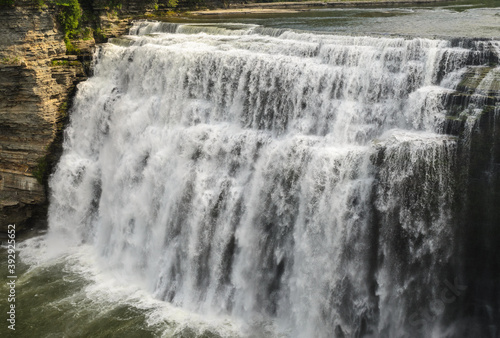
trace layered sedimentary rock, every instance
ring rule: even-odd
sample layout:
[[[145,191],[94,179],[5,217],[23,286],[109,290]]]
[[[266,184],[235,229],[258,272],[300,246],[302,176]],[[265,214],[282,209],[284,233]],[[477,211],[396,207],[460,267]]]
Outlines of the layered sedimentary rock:
[[[81,64],[75,57],[67,56],[63,36],[56,19],[56,8],[50,6],[42,8],[34,6],[32,1],[18,1],[15,7],[4,7],[0,12],[0,93],[0,231],[10,223],[17,223],[20,228],[38,210],[34,207],[45,204],[45,190],[42,183],[49,163],[47,156],[58,130],[58,125],[65,116],[69,96],[76,83],[85,76]]]
[[[117,7],[101,1],[80,1],[85,20],[81,24],[83,32],[86,25],[93,33],[85,40],[71,41],[79,55],[68,55],[64,41],[64,34],[57,19],[58,9],[53,3],[38,5],[30,0],[20,0],[15,2],[15,6],[3,6],[0,11],[0,19],[3,24],[0,27],[0,232],[4,232],[8,224],[17,224],[19,229],[25,226],[44,222],[46,209],[46,180],[60,152],[63,126],[76,84],[85,79],[90,69],[90,59],[96,42],[92,36],[99,42],[104,42],[107,38],[126,34],[133,15],[141,14],[153,9],[152,2],[128,1]]]
[[[63,32],[58,21],[58,8],[53,3],[39,4],[31,0],[16,0],[15,6],[2,6],[0,12],[0,109],[0,233],[5,231],[8,224],[17,224],[19,229],[25,226],[44,222],[46,209],[46,180],[61,151],[63,126],[76,84],[85,79],[90,71],[90,60],[96,42],[105,42],[107,38],[126,34],[133,16],[143,14],[154,9],[152,1],[127,1],[118,6],[98,0],[79,1],[84,14],[80,26],[82,32],[88,30],[92,33],[83,40],[71,41],[78,55],[67,55]]]

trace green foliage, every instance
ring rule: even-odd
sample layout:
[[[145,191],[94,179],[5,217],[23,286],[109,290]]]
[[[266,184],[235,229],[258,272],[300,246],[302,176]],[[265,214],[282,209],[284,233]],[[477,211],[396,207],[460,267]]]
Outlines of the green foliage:
[[[65,44],[66,46],[66,50],[67,54],[72,54],[76,55],[81,53],[80,49],[74,47],[69,37],[66,35],[64,39]]]
[[[63,102],[59,108],[58,113],[59,111],[60,119],[57,123],[57,130],[58,132],[62,130],[64,127],[65,122],[63,122],[67,119],[68,115],[68,104],[67,102]],[[75,65],[76,63],[80,63],[78,61],[74,61],[69,64],[71,65]]]
[[[105,2],[105,4],[104,8],[108,10],[112,9],[116,9],[121,10],[123,5],[123,0],[109,0]]]
[[[74,38],[77,34],[77,29],[79,25],[79,21],[82,15],[82,10],[78,1],[79,0],[57,0],[55,5],[60,6],[60,10],[58,16],[59,21],[62,27],[66,37],[70,38]]]
[[[14,4],[14,0],[0,0],[0,7],[4,7],[13,6]]]
[[[66,48],[68,54],[79,54],[80,50],[74,47],[70,39],[76,38],[79,33],[78,29],[80,24],[80,20],[82,16],[82,10],[78,1],[79,0],[56,0],[55,5],[59,7],[58,19],[61,26],[65,34],[64,40]]]
[[[177,7],[178,3],[178,0],[168,0],[168,3],[167,4],[169,8],[173,8]]]
[[[66,66],[68,62],[69,61],[63,60],[52,60],[51,63],[52,66]]]
[[[109,10],[108,8],[108,12],[106,14],[107,18],[110,19],[117,18],[118,16],[118,12],[115,10]]]
[[[15,5],[15,0],[0,0],[0,7],[11,7]],[[39,8],[44,8],[48,5],[46,5],[46,0],[32,0],[34,6],[35,6]]]
[[[58,67],[56,66],[69,67],[81,65],[79,61],[58,60],[52,60],[51,62],[51,66]],[[63,107],[62,109],[66,110],[66,105],[65,107],[63,103]]]
[[[83,29],[82,36],[83,40],[89,40],[93,38],[93,32],[92,28],[88,27],[86,27]]]
[[[98,27],[95,32],[94,38],[95,36],[96,41],[104,41],[108,38],[107,37],[104,33],[100,27]]]
[[[48,167],[48,163],[47,158],[44,156],[38,159],[36,167],[32,170],[32,174],[35,179],[42,185],[44,184],[44,180],[47,173]]]
[[[22,61],[18,58],[17,56],[13,58],[9,57],[5,57],[1,59],[0,60],[0,64],[7,65],[17,65]]]
[[[35,6],[37,6],[39,8],[43,8],[47,7],[45,0],[32,0]]]

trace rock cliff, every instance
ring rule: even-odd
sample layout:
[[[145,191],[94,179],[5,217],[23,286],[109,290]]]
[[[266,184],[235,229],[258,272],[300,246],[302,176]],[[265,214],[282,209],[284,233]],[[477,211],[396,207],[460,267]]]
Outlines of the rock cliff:
[[[16,223],[19,229],[37,213],[42,211],[38,207],[45,204],[46,197],[43,180],[50,162],[47,156],[60,129],[66,113],[68,99],[76,83],[85,77],[82,66],[75,56],[67,56],[63,35],[58,26],[55,7],[47,6],[40,8],[34,5],[34,1],[16,1],[16,7],[3,7],[0,11],[0,93],[0,232],[9,224]]]
[[[86,78],[90,71],[90,60],[96,42],[105,42],[107,38],[126,34],[133,15],[141,15],[154,9],[152,1],[122,1],[120,6],[113,5],[114,1],[88,0],[79,1],[83,12],[80,32],[88,32],[87,36],[80,36],[81,40],[73,40],[70,52],[79,55],[68,55],[64,32],[58,20],[59,8],[51,1],[15,0],[12,6],[0,1],[0,86],[0,233],[5,232],[9,224],[16,224],[19,231],[27,227],[44,225],[46,219],[47,195],[47,179],[62,150],[62,132],[71,103],[71,98],[78,83]]]

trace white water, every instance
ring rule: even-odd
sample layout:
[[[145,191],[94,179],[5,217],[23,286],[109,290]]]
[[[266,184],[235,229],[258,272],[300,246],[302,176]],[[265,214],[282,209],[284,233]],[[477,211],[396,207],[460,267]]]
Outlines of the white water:
[[[454,249],[453,208],[457,143],[454,137],[439,134],[445,121],[443,98],[454,90],[466,68],[467,59],[483,62],[481,53],[440,40],[330,36],[287,31],[262,34],[255,26],[199,27],[145,24],[131,28],[134,35],[116,44],[106,44],[96,52],[95,76],[80,84],[66,135],[64,154],[51,180],[50,231],[48,242],[69,248],[84,244],[94,249],[100,266],[123,284],[135,285],[157,298],[202,315],[229,315],[245,323],[244,335],[271,324],[275,332],[294,337],[319,337],[368,335],[389,337],[441,335],[444,330],[439,310],[421,327],[416,327],[408,318],[437,299]]]

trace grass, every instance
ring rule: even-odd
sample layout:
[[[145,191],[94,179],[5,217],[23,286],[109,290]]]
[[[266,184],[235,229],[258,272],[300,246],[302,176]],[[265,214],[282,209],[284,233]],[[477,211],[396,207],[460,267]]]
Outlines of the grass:
[[[32,170],[32,174],[33,176],[37,181],[39,183],[42,185],[44,184],[44,179],[47,173],[48,166],[48,162],[46,156],[42,156],[42,157],[38,159],[36,167]]]
[[[0,64],[5,65],[18,65],[22,62],[21,61],[18,56],[14,57],[4,57],[0,59]]]
[[[78,61],[57,60],[52,60],[51,62],[51,66],[56,66],[69,67],[76,66],[80,65],[80,62]]]

